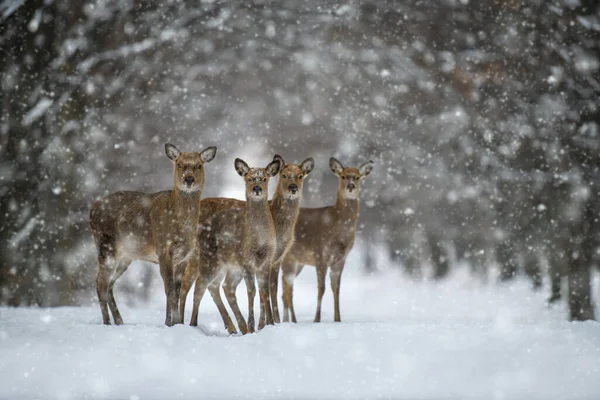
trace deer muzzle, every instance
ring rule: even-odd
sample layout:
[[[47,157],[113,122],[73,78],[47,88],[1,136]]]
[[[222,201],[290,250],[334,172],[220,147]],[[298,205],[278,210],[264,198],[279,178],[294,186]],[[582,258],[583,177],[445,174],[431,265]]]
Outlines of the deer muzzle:
[[[193,176],[186,176],[184,179],[185,184],[189,187],[194,183],[195,179]]]
[[[262,191],[262,188],[259,186],[254,186],[253,191],[253,193],[257,196],[261,195]]]
[[[289,190],[292,194],[296,194],[298,190],[298,186],[295,184],[290,184],[288,190],[289,188]]]

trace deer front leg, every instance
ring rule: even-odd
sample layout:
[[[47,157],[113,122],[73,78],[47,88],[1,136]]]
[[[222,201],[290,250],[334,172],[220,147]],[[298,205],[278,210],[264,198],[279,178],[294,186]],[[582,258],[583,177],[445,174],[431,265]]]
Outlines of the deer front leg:
[[[345,264],[345,260],[343,260],[332,267],[330,274],[331,286],[333,294],[334,300],[334,322],[341,322],[340,311],[340,293],[341,275]]]
[[[269,266],[267,265],[261,268],[258,273],[258,278],[259,292],[261,304],[259,325],[258,330],[265,328],[265,324],[274,325],[271,309],[269,291]]]
[[[321,310],[322,300],[325,290],[325,278],[327,270],[327,265],[321,265],[316,268],[317,275],[318,291],[317,306],[316,313],[314,318],[314,322],[317,323],[321,321]]]
[[[184,262],[180,262],[175,266],[174,271],[173,281],[174,289],[174,301],[173,303],[174,307],[172,313],[172,320],[173,324],[183,324],[183,316],[184,308],[180,312],[179,306],[181,301],[181,297],[182,285],[183,277],[187,269],[188,263]],[[185,297],[184,302],[185,304]],[[187,297],[187,291],[186,294]]]
[[[294,309],[293,300],[293,287],[295,278],[302,269],[303,265],[292,262],[284,262],[282,265],[282,285],[284,309],[283,321],[286,322],[290,321],[295,323],[297,322]]]
[[[181,284],[181,288],[179,300],[179,317],[183,324],[185,314],[185,310],[186,300],[189,292],[194,282],[197,278],[198,274],[198,266],[194,264],[190,263],[186,269],[183,276]]]
[[[159,256],[159,263],[161,275],[164,283],[166,295],[166,312],[165,325],[169,326],[173,326],[173,317],[172,313],[177,311],[175,306],[173,306],[173,302],[176,301],[175,291],[173,279],[173,270],[171,262],[167,258],[163,256]]]
[[[284,272],[281,279],[282,283],[282,287],[283,313],[283,322],[289,322],[290,314],[290,310],[293,300],[293,283],[294,275],[287,274]]]
[[[277,297],[278,291],[278,279],[280,267],[280,262],[276,262],[270,267],[269,271],[269,295],[271,302],[273,321],[275,323],[280,323],[280,316],[278,308],[278,301]]]
[[[248,271],[244,272],[244,280],[247,288],[248,304],[248,332],[252,333],[255,332],[254,302],[256,294],[256,287],[254,274]]]
[[[223,289],[225,293],[226,297],[238,324],[238,326],[242,334],[248,334],[248,326],[242,314],[237,301],[236,293],[236,289],[239,284],[241,280],[241,275],[232,273],[228,273],[223,284]]]

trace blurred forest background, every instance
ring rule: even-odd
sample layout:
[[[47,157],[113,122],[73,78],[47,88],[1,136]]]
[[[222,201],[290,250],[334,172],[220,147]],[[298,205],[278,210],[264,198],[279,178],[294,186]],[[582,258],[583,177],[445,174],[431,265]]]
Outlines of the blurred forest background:
[[[239,183],[231,165],[237,155],[264,164],[277,152],[290,162],[314,156],[318,164],[305,189],[305,206],[318,206],[334,202],[335,181],[326,164],[331,155],[352,166],[372,158],[376,170],[363,182],[359,238],[366,271],[377,273],[378,264],[374,250],[383,248],[414,279],[443,279],[461,260],[468,263],[475,279],[489,280],[491,266],[502,281],[526,273],[535,289],[545,285],[551,301],[559,300],[561,280],[566,281],[571,320],[594,318],[589,277],[599,258],[600,106],[600,8],[596,0],[431,0],[409,1],[244,0],[160,1],[110,0],[0,0],[0,68],[1,74],[0,161],[0,304],[11,305],[69,305],[93,300],[96,262],[88,221],[89,204],[97,198],[120,189],[156,191],[172,186],[171,163],[164,154],[164,141],[192,152],[213,144],[220,147],[215,161],[207,166],[206,196],[224,195]]]

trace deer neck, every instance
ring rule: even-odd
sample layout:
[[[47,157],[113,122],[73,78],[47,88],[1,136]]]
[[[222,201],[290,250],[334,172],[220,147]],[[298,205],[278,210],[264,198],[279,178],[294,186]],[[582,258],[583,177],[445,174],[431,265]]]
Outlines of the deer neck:
[[[246,205],[245,222],[246,232],[251,234],[256,233],[264,234],[265,230],[273,230],[273,221],[267,200],[261,201],[247,200]]]
[[[300,207],[300,197],[292,199],[286,199],[277,192],[275,192],[270,204],[270,209],[275,227],[276,233],[278,237],[294,231],[294,226],[298,218]]]
[[[175,187],[171,193],[171,201],[177,220],[182,221],[190,220],[195,222],[200,213],[200,207],[201,191],[187,192],[183,191],[176,187]]]
[[[358,195],[356,199],[349,199],[345,198],[339,191],[334,209],[336,210],[339,221],[351,226],[355,229],[358,218],[359,212],[359,202]]]

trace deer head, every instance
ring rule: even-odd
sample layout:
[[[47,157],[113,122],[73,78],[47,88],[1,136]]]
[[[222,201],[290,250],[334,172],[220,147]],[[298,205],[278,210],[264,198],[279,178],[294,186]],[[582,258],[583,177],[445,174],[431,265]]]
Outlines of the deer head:
[[[360,182],[365,176],[369,175],[373,168],[373,161],[370,160],[363,164],[358,168],[344,167],[338,160],[331,156],[329,164],[332,171],[338,178],[339,182],[338,190],[338,194],[347,199],[357,199],[359,194]]]
[[[281,161],[275,160],[268,164],[266,168],[251,168],[242,160],[236,157],[234,164],[235,168],[239,175],[243,177],[246,183],[246,197],[247,201],[266,200],[268,195],[268,187],[269,179],[277,175],[281,168]]]
[[[283,198],[292,200],[301,198],[304,179],[311,173],[314,167],[314,159],[311,157],[303,161],[300,165],[292,164],[286,164],[280,155],[276,154],[272,160],[279,160],[282,166],[279,175],[279,179],[277,191]]]
[[[201,152],[181,152],[173,144],[165,143],[165,151],[167,155],[174,163],[174,187],[182,191],[189,193],[200,191],[202,190],[205,182],[204,164],[213,160],[216,154],[217,147],[208,147]]]

